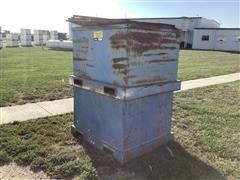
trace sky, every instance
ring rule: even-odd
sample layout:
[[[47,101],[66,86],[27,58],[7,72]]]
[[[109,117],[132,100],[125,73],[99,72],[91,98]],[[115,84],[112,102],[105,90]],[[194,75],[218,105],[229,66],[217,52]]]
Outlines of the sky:
[[[78,15],[95,16],[109,18],[139,18],[164,17],[198,16],[216,20],[221,24],[221,27],[240,27],[239,11],[240,7],[240,0],[2,0],[0,3],[0,24],[3,30],[9,30],[12,32],[20,32],[20,28],[38,29],[55,30],[62,32],[68,32],[68,23],[65,21],[74,14]]]

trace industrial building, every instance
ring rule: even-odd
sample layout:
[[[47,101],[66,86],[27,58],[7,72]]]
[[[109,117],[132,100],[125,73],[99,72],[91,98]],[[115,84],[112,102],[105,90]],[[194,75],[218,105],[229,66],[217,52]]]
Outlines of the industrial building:
[[[197,28],[194,30],[193,45],[193,49],[216,50],[227,51],[236,51],[240,52],[240,28]]]
[[[175,27],[181,30],[180,39],[180,48],[191,48],[193,44],[193,39],[194,29],[197,28],[218,28],[221,26],[220,25],[217,21],[201,17],[174,17],[172,18],[136,18],[132,19],[132,20],[144,22],[159,23],[163,23],[168,24],[175,25]]]

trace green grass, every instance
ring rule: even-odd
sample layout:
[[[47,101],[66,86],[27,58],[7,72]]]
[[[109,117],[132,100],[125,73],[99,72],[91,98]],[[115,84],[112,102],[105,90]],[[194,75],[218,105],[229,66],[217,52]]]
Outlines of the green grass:
[[[204,78],[213,76],[222,75],[238,72],[240,71],[240,54],[227,52],[214,51],[210,51],[188,50],[182,50],[180,51],[179,62],[179,69],[178,76],[180,80],[184,81],[193,79]]]
[[[51,177],[63,178],[76,176],[80,179],[96,178],[97,176],[101,179],[188,179],[240,179],[240,148],[239,133],[240,125],[239,121],[240,117],[240,113],[239,109],[240,105],[240,81],[231,83],[196,89],[178,93],[174,95],[173,124],[173,129],[175,140],[142,157],[136,159],[123,166],[119,165],[110,157],[81,142],[76,141],[70,134],[70,127],[72,123],[72,114],[68,114],[64,115],[23,122],[17,122],[0,126],[0,163],[5,164],[8,162],[13,161],[21,165],[30,165],[33,170],[37,170],[41,169],[48,173]]]
[[[47,48],[36,47],[28,48],[23,48],[3,48],[0,52],[0,72],[1,76],[0,81],[0,106],[6,106],[16,104],[23,104],[28,102],[32,102],[59,99],[71,96],[71,92],[70,88],[68,84],[68,78],[72,71],[72,52],[55,51],[47,50]]]
[[[1,75],[0,82],[0,106],[5,106],[25,103],[60,99],[72,96],[70,88],[68,84],[68,78],[72,73],[72,52],[55,51],[47,50],[47,48],[42,49],[41,47],[33,47],[31,48],[3,48],[0,52],[0,71]],[[183,81],[185,80],[201,78],[232,73],[240,71],[239,67],[240,63],[240,54],[236,54],[224,52],[210,51],[180,50],[179,74],[179,79]]]

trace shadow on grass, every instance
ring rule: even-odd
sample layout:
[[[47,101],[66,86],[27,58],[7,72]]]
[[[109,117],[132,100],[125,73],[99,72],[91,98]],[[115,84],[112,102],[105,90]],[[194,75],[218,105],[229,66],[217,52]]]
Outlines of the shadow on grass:
[[[107,154],[97,150],[91,146],[85,143],[81,142],[85,150],[92,160],[93,164],[97,170],[100,177],[100,179],[159,179],[216,179],[220,180],[225,178],[216,170],[190,154],[177,142],[173,141],[163,145],[157,149],[152,152],[148,154],[133,160],[123,165],[121,165],[114,160],[111,156]],[[170,151],[165,148],[169,147]]]

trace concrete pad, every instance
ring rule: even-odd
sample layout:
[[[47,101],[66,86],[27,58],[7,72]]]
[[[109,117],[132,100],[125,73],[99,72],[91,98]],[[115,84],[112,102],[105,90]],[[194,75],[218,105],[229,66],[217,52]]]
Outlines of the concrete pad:
[[[56,115],[65,114],[73,111],[73,98],[67,98],[69,99],[64,99],[51,101],[41,102],[37,103],[38,105],[48,112],[53,115]]]
[[[49,113],[36,104],[32,103],[28,103],[30,104],[19,105],[8,107],[1,107],[0,110],[0,124],[8,123],[16,121],[23,121],[31,119],[35,119],[37,118],[50,116],[53,115]]]
[[[232,82],[235,81],[240,80],[240,73],[235,73],[231,74],[219,76],[216,76],[208,78],[198,79],[194,80],[184,81],[181,83],[181,90],[179,91],[183,91],[195,88],[203,87],[213,85],[224,83]],[[179,92],[178,90],[177,92]]]

